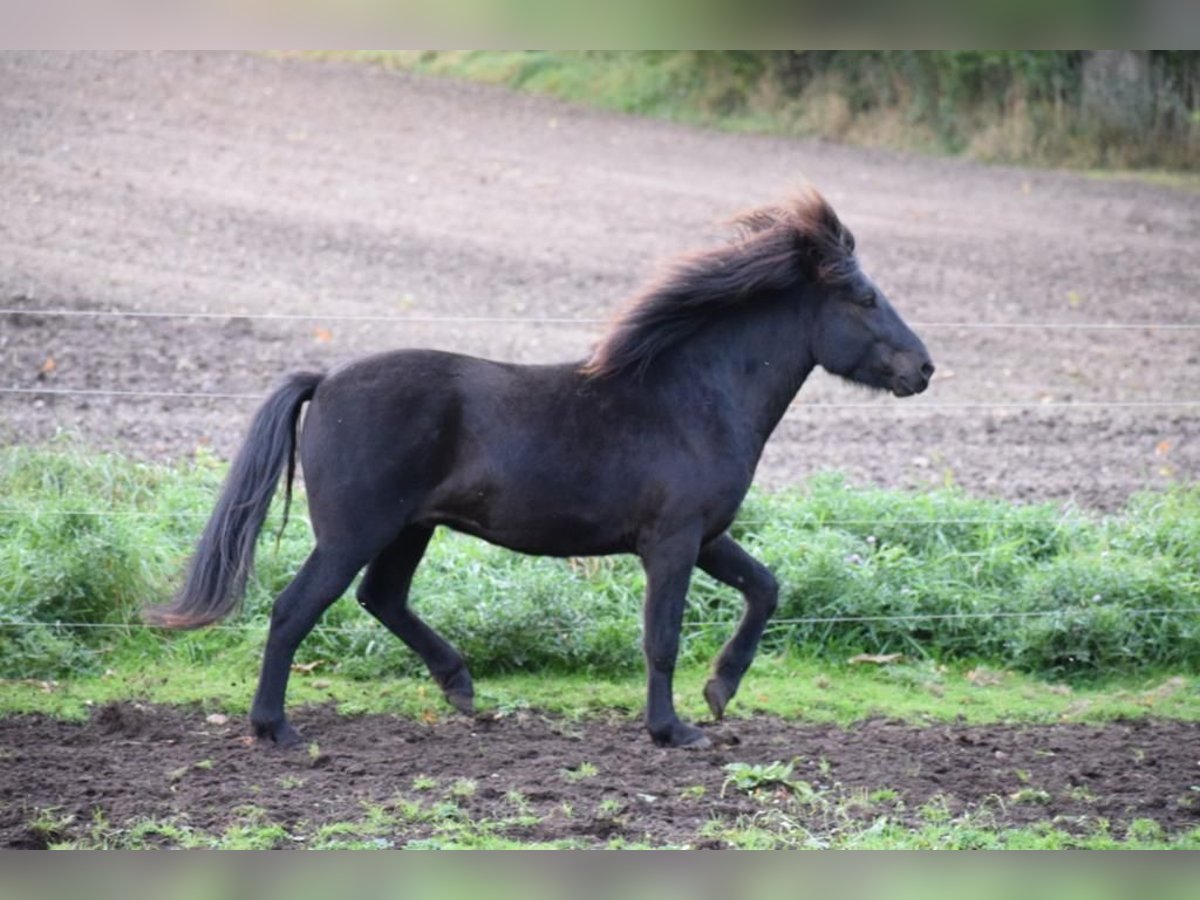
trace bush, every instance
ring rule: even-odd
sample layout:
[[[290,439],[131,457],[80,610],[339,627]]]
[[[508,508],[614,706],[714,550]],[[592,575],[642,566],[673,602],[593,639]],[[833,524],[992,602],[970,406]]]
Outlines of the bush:
[[[654,51],[400,52],[359,54],[377,62],[492,82],[626,112],[731,128],[789,134],[813,134],[856,143],[965,154],[984,160],[1089,167],[1161,167],[1196,171],[1200,166],[1200,53],[1193,51]]]

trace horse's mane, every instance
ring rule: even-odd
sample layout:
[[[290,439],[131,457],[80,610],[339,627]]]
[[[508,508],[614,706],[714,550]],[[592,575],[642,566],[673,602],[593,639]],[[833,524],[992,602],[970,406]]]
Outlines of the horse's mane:
[[[760,292],[784,289],[803,281],[834,283],[850,278],[855,270],[853,238],[824,198],[811,187],[784,204],[752,210],[733,219],[739,233],[730,245],[685,256],[675,261],[663,276],[631,299],[581,370],[590,377],[603,377],[629,371],[643,372],[657,355],[686,339],[711,319]]]

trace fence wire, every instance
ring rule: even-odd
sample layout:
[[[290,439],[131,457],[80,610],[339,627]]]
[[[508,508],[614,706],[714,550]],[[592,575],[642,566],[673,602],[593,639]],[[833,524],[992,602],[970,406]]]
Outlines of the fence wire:
[[[129,510],[44,509],[35,507],[0,507],[0,517],[12,517],[25,516],[33,518],[41,516],[120,518],[183,518],[206,519],[209,514],[201,512]],[[811,519],[793,522],[794,526],[800,528],[821,528],[835,526],[874,526],[882,528],[897,525],[916,526],[967,525],[1007,524],[1007,519],[985,518],[874,519]],[[747,520],[737,519],[730,527],[761,527],[775,523],[771,520]],[[311,524],[307,517],[298,517],[293,513],[289,520]],[[1059,525],[1072,521],[1067,518],[1059,520]]]
[[[128,310],[93,310],[0,308],[0,315],[57,318],[99,318],[268,321],[281,322],[345,322],[419,324],[469,324],[590,326],[612,322],[612,317],[472,315],[368,314],[304,313],[272,313],[144,311]],[[1200,322],[1010,322],[914,321],[909,324],[915,328],[970,329],[1129,330],[1191,331],[1200,330]]]
[[[1028,401],[974,401],[935,403],[910,402],[902,405],[883,402],[839,402],[795,403],[794,408],[806,411],[871,410],[877,412],[909,414],[923,412],[1016,409],[1183,409],[1200,408],[1200,401],[1188,400],[1140,401],[1092,400],[1032,400]],[[244,392],[211,392],[31,387],[0,387],[0,394],[40,396],[64,396],[188,400],[265,400],[269,394]]]
[[[851,624],[997,619],[1047,618],[1088,612],[1088,606],[1047,610],[1005,611],[966,613],[916,613],[885,615],[845,615],[797,617],[771,620],[766,627],[767,631],[802,625]],[[46,627],[97,630],[146,630],[166,633],[165,630],[139,622],[111,623],[48,621],[7,619],[0,621],[0,628]],[[1200,607],[1181,608],[1120,609],[1122,615],[1143,616],[1158,615],[1172,617],[1200,615]],[[356,627],[316,625],[311,633],[360,635],[366,630],[384,628],[383,624],[365,619],[363,625]],[[268,624],[265,620],[261,623],[233,624],[217,624],[209,626],[204,630],[230,631],[241,633],[261,632],[267,630]],[[738,621],[732,618],[725,620],[708,620],[696,622],[684,622],[683,629],[692,632],[714,628],[734,628]]]
[[[467,316],[138,311],[0,308],[0,315],[57,318],[170,319],[198,321],[337,322],[456,325],[461,324],[563,326],[595,326],[613,321],[609,318],[554,316]],[[1200,409],[1200,400],[1157,401],[1051,400],[930,403],[898,405],[859,402],[797,404],[806,411],[867,410],[911,413],[950,410],[1030,409]],[[772,620],[767,630],[778,630],[796,626],[962,620],[1044,618],[1086,612],[1087,607],[1048,610],[867,615],[806,616]],[[1105,331],[1200,331],[1200,322],[964,322],[932,321],[911,323],[916,328]],[[0,394],[20,396],[59,396],[186,400],[264,400],[266,394],[246,392],[212,392],[26,387],[5,387]],[[207,513],[124,510],[52,510],[0,507],[0,516],[128,517],[206,519]],[[890,520],[834,519],[800,523],[800,527],[875,526],[881,528],[898,525],[921,527],[1001,524],[1004,520],[980,518]],[[0,628],[50,627],[80,629],[155,630],[141,623],[111,623],[16,620],[1,620]],[[1123,615],[1200,616],[1199,607],[1121,610]],[[687,631],[734,627],[735,619],[684,623]],[[266,622],[258,624],[221,624],[212,626],[215,630],[243,632],[266,631]],[[316,626],[314,633],[362,634],[364,627]],[[735,521],[735,526],[753,527],[769,524],[762,520]]]

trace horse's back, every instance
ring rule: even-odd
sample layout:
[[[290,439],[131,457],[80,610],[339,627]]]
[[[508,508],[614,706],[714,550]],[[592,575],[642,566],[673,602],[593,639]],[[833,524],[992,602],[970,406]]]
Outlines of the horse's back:
[[[304,425],[300,449],[315,527],[338,533],[354,531],[379,520],[444,524],[524,552],[581,555],[629,550],[641,527],[661,516],[710,519],[724,528],[749,483],[743,466],[728,472],[722,449],[700,438],[710,430],[648,385],[627,380],[589,379],[577,365],[526,366],[431,350],[405,350],[361,359],[331,373],[318,387]]]
[[[330,372],[317,388],[306,414],[298,446],[310,500],[318,507],[347,515],[379,501],[411,509],[420,506],[439,485],[470,479],[487,469],[490,454],[507,455],[506,445],[543,426],[552,397],[563,392],[560,386],[576,375],[574,366],[520,366],[435,350],[400,350],[358,359]]]

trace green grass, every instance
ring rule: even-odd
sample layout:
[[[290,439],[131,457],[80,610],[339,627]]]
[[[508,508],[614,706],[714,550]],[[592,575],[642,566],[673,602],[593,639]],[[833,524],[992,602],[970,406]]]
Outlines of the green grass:
[[[728,824],[718,823],[705,830],[701,837],[719,840],[739,849],[789,849],[970,850],[993,849],[1028,850],[1137,850],[1200,849],[1200,829],[1170,837],[1145,825],[1120,838],[1102,829],[1093,834],[1075,834],[1048,822],[1021,828],[996,829],[987,822],[967,818],[913,829],[881,819],[868,826],[849,827],[829,835],[810,832],[801,820],[778,814],[764,814]],[[237,825],[217,835],[169,821],[147,820],[120,828],[101,828],[79,838],[49,841],[50,849],[149,849],[165,847],[223,849],[279,849],[289,847],[329,850],[428,849],[576,849],[590,846],[584,838],[534,842],[504,836],[508,822],[481,821],[437,826],[431,836],[408,841],[388,833],[375,834],[370,823],[349,822],[324,825],[313,835],[277,824],[251,827]],[[649,845],[615,838],[609,842],[610,849],[652,849]]]
[[[1087,177],[1103,181],[1137,181],[1174,189],[1179,189],[1200,192],[1200,173],[1160,169],[1130,170],[1096,169],[1082,172]]]
[[[1200,485],[1139,496],[1121,514],[1100,518],[1045,505],[1024,505],[974,498],[952,488],[920,493],[852,487],[836,476],[822,476],[793,491],[752,495],[731,532],[776,573],[782,585],[780,608],[763,647],[791,665],[810,659],[835,668],[855,654],[901,654],[913,665],[886,670],[921,687],[940,664],[964,670],[980,665],[1072,683],[1196,671],[1200,649]],[[105,671],[153,672],[187,695],[190,677],[214,697],[243,693],[260,653],[269,606],[312,546],[307,528],[297,515],[277,547],[269,521],[244,611],[222,627],[188,634],[164,634],[140,626],[140,607],[169,598],[215,496],[224,467],[205,457],[175,468],[67,449],[8,448],[0,457],[0,677],[40,692],[42,680],[89,678],[102,695]],[[642,669],[639,637],[642,573],[632,557],[563,561],[526,557],[442,530],[435,539],[414,583],[414,606],[464,652],[478,678],[554,675],[577,677],[582,691],[610,697]],[[423,674],[413,655],[352,601],[334,604],[297,658],[313,685]],[[697,574],[685,620],[682,664],[694,668],[710,660],[741,614],[735,592]],[[229,674],[215,684],[202,675],[215,667]]]
[[[1101,722],[1149,715],[1200,721],[1200,679],[1194,676],[1154,673],[1073,687],[1010,671],[969,668],[921,663],[868,668],[788,654],[764,654],[755,662],[727,713],[732,717],[766,714],[846,725],[869,718],[886,717],[916,722]],[[133,698],[153,703],[198,705],[205,711],[239,716],[247,714],[257,675],[256,657],[220,658],[198,665],[159,660],[152,668],[131,659],[104,674],[54,682],[0,680],[0,713],[41,712],[64,718],[84,718],[91,708],[112,701]],[[477,677],[478,707],[506,716],[522,709],[537,709],[571,718],[614,713],[636,716],[644,704],[644,679],[639,673],[605,677],[577,674],[532,673]],[[390,677],[367,683],[337,675],[319,677],[296,674],[289,687],[289,705],[332,704],[346,714],[391,713],[429,721],[454,715],[428,677]],[[676,695],[681,714],[697,720],[708,716],[700,691],[708,672],[703,663],[684,666],[676,675]]]
[[[761,811],[732,820],[715,818],[701,828],[696,838],[744,849],[1043,849],[1200,849],[1200,828],[1168,836],[1154,819],[1134,819],[1120,836],[1112,833],[1103,818],[1086,823],[1045,821],[1022,827],[998,827],[989,809],[952,817],[944,805],[932,802],[919,811],[923,820],[916,825],[896,822],[884,803],[818,791],[800,781],[783,797],[778,791],[760,794]],[[78,823],[54,809],[36,811],[27,827],[54,849],[146,849],[166,847],[230,849],[277,849],[291,847],[326,849],[558,849],[587,846],[585,838],[532,842],[512,836],[512,829],[534,825],[542,819],[524,812],[498,818],[473,818],[452,801],[428,802],[399,795],[381,804],[365,804],[360,818],[317,825],[303,822],[286,825],[272,821],[265,811],[251,807],[238,810],[237,821],[218,832],[208,832],[176,819],[144,819],[118,826],[97,815],[91,823]],[[608,843],[614,849],[648,849],[648,845],[616,837]],[[862,803],[875,804],[879,815],[863,818]],[[550,814],[567,816],[572,810],[562,808]]]
[[[765,51],[336,51],[319,56],[355,60],[435,75],[470,79],[623,112],[730,130],[789,135],[816,135],[857,144],[966,155],[986,161],[1067,166],[1084,169],[1196,172],[1200,114],[1193,107],[1199,68],[1194,54],[1158,53],[1143,93],[1124,97],[1118,84],[1103,118],[1083,100],[1081,54],[1061,51]]]
[[[738,849],[973,850],[1033,850],[1200,849],[1200,828],[1170,838],[1150,827],[1154,822],[1118,837],[1099,826],[1095,833],[1080,835],[1064,829],[1054,822],[1044,822],[1021,828],[997,828],[984,816],[972,815],[911,829],[882,817],[869,826],[851,826],[825,834],[810,830],[805,818],[779,813],[766,812],[731,824],[717,823],[704,836],[724,841]]]
[[[918,809],[908,809],[898,791],[847,791],[836,785],[822,788],[792,778],[792,765],[727,764],[729,776],[721,793],[734,792],[753,798],[756,811],[733,818],[714,816],[698,829],[693,841],[718,842],[744,849],[1200,849],[1200,828],[1168,835],[1154,819],[1135,819],[1116,831],[1101,817],[1046,820],[1019,827],[1004,824],[1006,805],[1045,802],[1034,789],[1025,789],[1008,798],[997,797],[967,812],[954,814],[943,798],[935,797]],[[585,837],[536,842],[520,836],[534,825],[582,817],[627,822],[625,805],[613,798],[535,809],[520,792],[510,791],[505,804],[484,817],[463,804],[471,796],[450,790],[441,797],[401,791],[382,801],[363,801],[358,815],[339,821],[275,821],[268,810],[248,803],[237,807],[220,830],[208,831],[190,824],[185,817],[147,818],[112,824],[99,809],[85,822],[52,807],[28,811],[25,828],[53,849],[144,849],[164,847],[236,849],[308,848],[313,849],[520,849],[582,847],[594,842]],[[651,845],[619,837],[607,842],[611,848],[644,849]],[[692,794],[699,804],[716,801]]]
[[[854,488],[828,475],[789,492],[752,495],[733,533],[777,572],[783,585],[779,622],[729,710],[733,717],[763,713],[843,725],[879,715],[914,722],[1095,722],[1150,715],[1200,721],[1200,623],[1190,610],[1200,606],[1200,490],[1195,485],[1138,497],[1122,513],[1108,517],[973,498],[951,489],[920,493]],[[163,635],[137,623],[140,606],[168,597],[213,500],[225,468],[207,456],[179,466],[149,465],[63,446],[0,452],[0,715],[34,711],[74,718],[109,700],[139,699],[244,717],[253,692],[269,604],[311,545],[306,526],[296,519],[275,549],[272,533],[263,537],[258,571],[242,615],[222,629]],[[480,706],[502,716],[534,708],[575,720],[588,715],[639,715],[644,701],[638,634],[642,577],[632,559],[538,561],[450,534],[437,538],[414,587],[419,609],[464,648],[475,672]],[[829,793],[800,780],[784,765],[730,770],[726,789],[764,798],[760,812],[737,821],[715,821],[698,837],[748,848],[1198,848],[1200,831],[1167,836],[1149,819],[1114,835],[1103,824],[1045,822],[1017,830],[990,820],[986,809],[955,818],[943,804],[927,804],[916,827],[889,816],[904,800],[886,785],[859,797]],[[29,810],[29,831],[54,847],[385,848],[419,835],[406,845],[435,848],[565,847],[590,843],[584,838],[530,845],[519,836],[538,821],[528,799],[514,792],[492,819],[472,820],[464,811],[479,785],[412,772],[397,782],[398,796],[345,822],[280,823],[259,807],[240,806],[220,831],[209,833],[182,820],[80,821],[55,808]],[[330,702],[346,714],[385,712],[433,721],[453,713],[407,651],[351,601],[342,601],[304,645],[288,699],[292,706]],[[699,575],[695,580],[676,690],[681,714],[696,720],[707,715],[700,693],[709,661],[739,613],[737,594]],[[1022,784],[1002,802],[1036,811],[1044,800],[1036,784]],[[603,764],[598,760],[560,771],[564,784],[589,785]],[[890,662],[849,662],[859,653],[904,655]],[[304,791],[302,775],[275,784],[282,791]],[[577,808],[555,808],[553,816],[588,815],[581,799]],[[596,812],[615,816],[621,811],[611,799]]]

